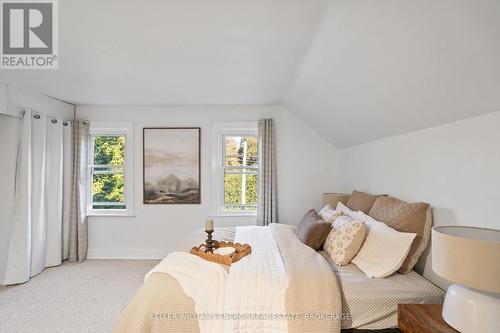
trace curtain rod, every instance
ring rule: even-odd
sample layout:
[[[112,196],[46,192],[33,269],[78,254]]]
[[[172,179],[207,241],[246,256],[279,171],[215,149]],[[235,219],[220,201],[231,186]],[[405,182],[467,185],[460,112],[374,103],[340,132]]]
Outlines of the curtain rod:
[[[26,111],[33,112],[33,118],[38,119],[40,119],[40,113],[35,111],[29,110],[21,110],[18,115],[6,114],[21,119],[23,118]],[[63,125],[66,126],[68,125],[68,122],[76,120],[74,119],[66,119],[68,120],[63,119]],[[47,114],[47,117],[56,118],[60,118],[58,117],[53,115]],[[54,124],[58,123],[57,119],[53,119],[50,121]],[[90,122],[86,120],[84,120],[83,123],[85,124],[89,124]]]

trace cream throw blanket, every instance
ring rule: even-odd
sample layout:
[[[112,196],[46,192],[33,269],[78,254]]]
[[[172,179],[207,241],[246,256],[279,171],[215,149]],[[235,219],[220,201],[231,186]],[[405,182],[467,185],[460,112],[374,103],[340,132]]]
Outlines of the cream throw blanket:
[[[222,314],[224,311],[224,301],[228,272],[218,264],[204,260],[197,256],[183,252],[174,252],[170,254],[149,272],[145,276],[145,282],[154,273],[159,272],[169,274],[175,278],[181,286],[186,295],[194,300],[195,306],[195,310],[199,317],[198,322],[201,333],[223,332],[224,327],[224,323],[221,319],[217,320],[206,320],[201,316],[212,314]]]

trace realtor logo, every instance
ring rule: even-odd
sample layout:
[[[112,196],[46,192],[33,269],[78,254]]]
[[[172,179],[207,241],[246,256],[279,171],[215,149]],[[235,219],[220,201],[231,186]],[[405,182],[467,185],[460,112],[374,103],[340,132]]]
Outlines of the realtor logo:
[[[0,0],[2,25],[1,41],[1,58],[0,67],[3,69],[57,69],[58,65],[58,51],[57,0],[30,0],[26,1],[18,0]]]

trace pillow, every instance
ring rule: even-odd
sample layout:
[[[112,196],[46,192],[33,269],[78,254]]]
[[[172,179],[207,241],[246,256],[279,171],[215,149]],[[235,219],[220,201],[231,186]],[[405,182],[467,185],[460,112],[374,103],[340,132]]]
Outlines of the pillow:
[[[335,210],[328,204],[327,204],[320,210],[319,215],[324,221],[332,223],[340,216],[342,215],[342,212]]]
[[[400,232],[386,225],[385,223],[377,221],[364,213],[360,212],[360,219],[366,224],[367,232],[364,243],[356,256],[351,260],[355,265],[369,277],[385,277],[391,275],[400,268],[408,254],[413,241],[416,235],[415,233],[408,233]]]
[[[299,224],[297,228],[297,234],[299,239],[305,244],[316,250],[318,250],[324,242],[329,233],[331,229],[332,224],[324,221],[319,217],[315,209],[310,209],[304,216]]]
[[[353,211],[361,211],[366,214],[368,214],[374,203],[381,195],[374,195],[367,193],[354,190],[351,195],[350,195],[346,205]]]
[[[417,234],[414,240],[408,256],[398,272],[404,274],[410,272],[413,268],[425,249],[429,239],[432,222],[432,218],[429,204],[424,202],[412,203],[408,203],[389,196],[385,196],[377,199],[370,211],[369,215],[377,220],[382,221],[391,227],[399,231],[413,233]]]
[[[353,219],[358,219],[358,212],[356,211],[354,211],[349,208],[341,202],[338,202],[336,209],[336,210],[341,212],[344,215],[346,215],[352,218]]]
[[[335,221],[332,226],[334,228],[332,229],[337,229],[341,227],[343,225],[352,221],[354,220],[350,216],[344,215],[340,215]]]
[[[334,263],[341,265],[346,265],[350,263],[352,259],[359,251],[366,234],[366,227],[364,222],[352,220],[342,224],[337,228],[331,230],[323,246],[323,247]]]

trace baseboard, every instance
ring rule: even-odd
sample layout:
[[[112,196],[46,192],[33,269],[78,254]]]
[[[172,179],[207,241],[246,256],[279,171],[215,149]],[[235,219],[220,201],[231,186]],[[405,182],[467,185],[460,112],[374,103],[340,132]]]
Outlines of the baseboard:
[[[169,249],[88,249],[87,258],[90,259],[161,259],[165,258],[169,254],[175,250]]]

